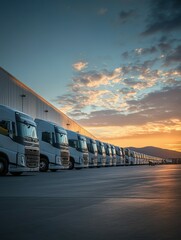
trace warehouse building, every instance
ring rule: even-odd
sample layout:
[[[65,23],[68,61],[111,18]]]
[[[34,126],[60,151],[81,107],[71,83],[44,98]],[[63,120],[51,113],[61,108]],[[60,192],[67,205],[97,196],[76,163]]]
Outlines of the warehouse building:
[[[74,121],[67,116],[62,112],[50,103],[40,96],[27,86],[18,80],[2,68],[0,66],[0,104],[6,105],[13,108],[26,113],[30,115],[34,118],[38,118],[54,122],[66,129],[74,131],[86,136],[93,138],[95,137]]]

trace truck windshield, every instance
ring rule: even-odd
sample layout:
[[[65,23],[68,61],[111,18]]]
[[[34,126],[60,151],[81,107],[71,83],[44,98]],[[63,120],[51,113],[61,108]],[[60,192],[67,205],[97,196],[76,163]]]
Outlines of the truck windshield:
[[[97,146],[98,150],[98,153],[102,155],[105,155],[106,154],[104,144],[103,143],[99,143]]]
[[[105,151],[104,145],[102,144],[101,144],[101,150],[102,154],[103,154],[107,153]]]
[[[116,155],[116,152],[114,146],[112,149],[112,154],[115,155]]]
[[[87,150],[87,146],[86,139],[79,138],[78,143],[78,148],[82,150]]]
[[[125,153],[127,156],[130,156],[130,151],[127,149],[126,148]]]
[[[116,155],[121,156],[121,152],[119,148],[117,148],[116,151]]]
[[[30,138],[37,139],[37,137],[36,126],[32,125],[31,125],[27,122],[26,121],[24,122],[17,121],[17,126],[18,136],[25,138]]]
[[[92,142],[92,146],[94,154],[95,153],[97,153],[98,149],[97,151],[97,147],[96,142]]]
[[[109,156],[112,156],[111,146],[108,146],[107,152]]]
[[[68,141],[67,134],[60,132],[56,132],[56,142],[59,144],[68,145]]]

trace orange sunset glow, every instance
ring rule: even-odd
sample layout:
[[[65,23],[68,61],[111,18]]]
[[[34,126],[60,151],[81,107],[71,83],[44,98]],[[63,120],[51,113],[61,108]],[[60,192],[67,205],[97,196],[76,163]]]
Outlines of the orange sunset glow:
[[[95,136],[103,141],[112,143],[113,144],[124,147],[134,146],[135,147],[152,146],[156,146],[161,148],[173,150],[181,152],[181,143],[180,139],[181,133],[181,125],[177,126],[177,130],[173,128],[175,127],[174,126],[169,128],[167,126],[164,131],[159,125],[157,126],[151,126],[152,124],[145,126],[134,126],[114,127],[109,126],[105,127],[87,127],[86,129],[91,132]]]

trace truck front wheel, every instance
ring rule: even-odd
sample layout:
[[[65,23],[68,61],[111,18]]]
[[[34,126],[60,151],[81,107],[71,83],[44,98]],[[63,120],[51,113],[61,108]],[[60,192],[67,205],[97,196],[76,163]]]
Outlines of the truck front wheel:
[[[74,159],[72,158],[70,158],[69,165],[69,170],[72,170],[74,167]]]
[[[45,158],[41,158],[40,161],[40,165],[39,170],[40,172],[44,172],[48,171],[48,160]]]
[[[7,174],[8,170],[8,164],[7,160],[3,157],[0,157],[0,176],[5,176]]]

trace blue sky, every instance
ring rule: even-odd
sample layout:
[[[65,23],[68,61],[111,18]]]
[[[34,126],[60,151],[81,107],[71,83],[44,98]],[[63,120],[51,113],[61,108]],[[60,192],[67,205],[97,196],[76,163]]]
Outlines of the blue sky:
[[[86,1],[80,0],[76,1],[40,0],[0,0],[1,4],[0,13],[0,26],[1,30],[0,47],[0,63],[2,67],[79,123],[100,139],[124,146],[139,146],[152,145],[181,151],[180,135],[181,131],[180,110],[181,94],[181,3],[177,0],[170,1],[166,0],[106,0]]]

